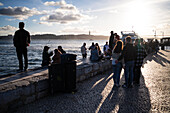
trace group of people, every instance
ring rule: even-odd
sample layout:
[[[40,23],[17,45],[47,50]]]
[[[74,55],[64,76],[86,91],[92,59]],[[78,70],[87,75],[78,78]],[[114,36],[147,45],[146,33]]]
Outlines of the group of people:
[[[52,50],[50,53],[49,50],[50,47],[46,46],[44,46],[42,57],[42,66],[45,67],[43,66],[48,66],[50,64],[55,64],[59,63],[57,64],[61,63],[61,55],[67,53],[63,50],[62,46],[58,46],[58,49],[55,49],[54,52],[54,57],[53,54]],[[52,59],[51,60],[51,55],[52,57],[53,55]]]
[[[141,39],[136,39],[134,43],[132,43],[132,40],[130,36],[126,37],[125,41],[125,45],[120,39],[120,36],[112,31],[111,32],[110,38],[109,41],[109,45],[107,41],[106,43],[103,47],[103,54],[101,51],[100,47],[98,43],[94,44],[94,42],[92,42],[92,44],[89,48],[89,50],[91,50],[90,60],[93,61],[98,61],[103,58],[107,58],[112,59],[113,73],[114,86],[117,87],[118,87],[121,85],[119,84],[120,80],[120,76],[122,68],[124,68],[125,79],[125,83],[121,86],[124,87],[133,87],[133,83],[134,84],[140,85],[140,81],[141,67],[142,67],[144,58],[148,55],[147,54],[145,46],[143,44],[143,40]],[[81,48],[82,57],[85,58],[87,57],[87,52],[86,43],[83,43],[83,45]]]
[[[119,35],[118,35],[112,31],[111,30],[111,35],[109,41],[109,45],[107,41],[103,48],[103,54],[101,51],[100,47],[98,43],[94,44],[94,41],[92,44],[89,48],[91,52],[91,56],[90,57],[91,61],[98,61],[104,57],[108,58],[112,57],[113,73],[114,86],[118,87],[120,86],[119,81],[120,83],[120,76],[122,68],[124,68],[125,80],[125,84],[124,82],[123,87],[132,87],[133,83],[139,85],[140,83],[140,79],[141,69],[143,62],[143,61],[147,54],[145,48],[146,50],[146,44],[144,49],[144,46],[143,41],[139,39],[136,39],[134,45],[130,36],[126,37],[125,42],[125,47],[122,41],[120,39]],[[16,48],[17,55],[19,62],[19,70],[23,72],[23,67],[24,67],[25,72],[27,70],[28,66],[27,50],[27,46],[29,46],[31,41],[29,32],[24,29],[24,23],[20,21],[19,26],[19,30],[16,31],[13,40],[14,45]],[[49,52],[50,47],[46,46],[44,46],[42,58],[42,66],[47,66],[50,64],[61,63],[61,55],[67,53],[62,49],[61,45],[57,47],[59,48],[54,50],[54,57],[53,52]],[[81,48],[81,51],[83,58],[87,58],[87,51],[86,44],[85,42]],[[22,58],[24,55],[25,66],[23,66],[23,64]],[[51,56],[53,55],[52,59],[51,61]]]
[[[92,45],[87,49],[90,50],[91,53],[90,58],[91,61],[98,61],[102,59],[102,58],[106,58],[110,59],[112,54],[112,52],[110,48],[109,47],[108,42],[106,42],[106,43],[103,47],[103,54],[100,47],[98,43],[93,44],[95,43],[93,42],[92,41]],[[82,48],[81,46],[81,51],[83,59],[86,58],[87,58],[87,52],[86,43],[83,43]]]
[[[140,81],[141,69],[143,62],[144,59],[147,55],[146,51],[142,45],[141,46],[141,41],[140,39],[136,39],[134,43],[132,43],[132,40],[130,36],[127,36],[125,40],[125,46],[123,43],[120,39],[116,41],[116,43],[113,42],[111,47],[113,47],[112,53],[112,57],[113,73],[114,73],[113,75],[114,85],[115,87],[119,87],[120,86],[119,81],[120,83],[120,76],[122,68],[124,68],[125,82],[125,83],[121,86],[125,88],[132,87],[133,87],[134,84],[140,85]]]

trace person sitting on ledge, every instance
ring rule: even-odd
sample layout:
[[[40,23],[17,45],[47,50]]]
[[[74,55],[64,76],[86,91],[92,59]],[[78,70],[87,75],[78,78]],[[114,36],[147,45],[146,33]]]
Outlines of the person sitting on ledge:
[[[50,53],[48,51],[50,47],[46,46],[44,46],[42,58],[43,59],[42,62],[42,66],[49,66],[47,65],[51,64],[51,58],[50,58],[53,54],[52,50]]]
[[[63,54],[67,53],[66,52],[66,51],[63,50],[62,46],[58,46],[58,50]]]
[[[99,55],[97,47],[95,47],[95,48],[92,52],[91,50],[91,55],[90,60],[93,61],[99,61],[100,57],[99,59]]]
[[[52,64],[60,64],[61,62],[61,57],[62,53],[57,49],[55,49],[54,52],[55,54],[52,59],[53,60]]]

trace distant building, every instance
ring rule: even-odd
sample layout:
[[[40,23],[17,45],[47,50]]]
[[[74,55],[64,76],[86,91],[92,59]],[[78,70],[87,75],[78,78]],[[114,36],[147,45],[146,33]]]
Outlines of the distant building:
[[[91,32],[89,30],[89,35],[91,35]]]

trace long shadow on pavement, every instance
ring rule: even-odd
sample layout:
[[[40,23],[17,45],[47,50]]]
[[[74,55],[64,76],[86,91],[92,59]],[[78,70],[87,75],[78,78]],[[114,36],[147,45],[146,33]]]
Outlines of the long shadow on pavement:
[[[163,63],[170,63],[170,61],[169,60],[165,58],[167,56],[161,52],[158,52],[158,54],[152,54],[148,55],[145,59],[145,64],[147,60],[150,61],[154,60],[155,62],[160,64],[165,67],[166,65]],[[170,51],[166,51],[166,52],[170,52]],[[163,57],[164,55],[165,57]]]
[[[139,86],[135,86],[132,88],[121,88],[123,87],[115,88],[113,86],[112,90],[107,97],[100,108],[99,113],[107,112],[107,113],[111,112],[126,113],[148,113],[150,111],[151,107],[150,96],[149,91],[145,84],[145,81],[143,76],[141,76],[141,85]],[[121,84],[124,80],[124,77],[123,76],[121,80]]]

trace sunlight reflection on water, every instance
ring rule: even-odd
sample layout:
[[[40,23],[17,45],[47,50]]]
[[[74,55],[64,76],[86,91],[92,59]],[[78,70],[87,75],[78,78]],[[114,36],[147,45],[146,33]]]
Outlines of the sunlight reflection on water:
[[[28,68],[31,69],[42,66],[41,65],[42,59],[42,55],[43,47],[47,45],[48,47],[49,45],[50,49],[49,51],[52,51],[58,47],[59,45],[63,47],[63,48],[67,53],[76,54],[77,56],[77,60],[79,60],[82,58],[80,48],[84,42],[87,44],[86,46],[88,49],[92,42],[97,43],[99,43],[102,51],[103,47],[104,43],[105,45],[106,40],[97,40],[93,41],[85,40],[56,40],[52,39],[48,40],[37,40],[33,39],[29,47],[28,48],[28,61],[29,65]],[[7,74],[8,74],[8,71],[14,70],[18,69],[18,62],[16,54],[16,52],[15,48],[12,43],[12,40],[1,40],[0,43],[0,75]],[[88,52],[88,58],[90,55],[90,51],[86,51]]]

